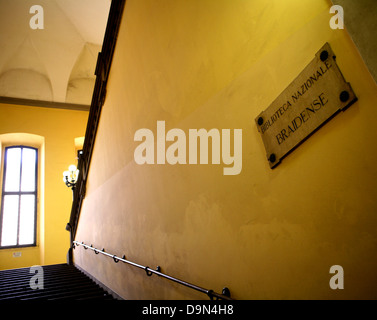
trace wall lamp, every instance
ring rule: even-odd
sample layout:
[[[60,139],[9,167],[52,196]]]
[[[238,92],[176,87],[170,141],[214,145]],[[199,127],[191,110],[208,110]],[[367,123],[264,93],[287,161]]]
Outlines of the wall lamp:
[[[79,173],[79,171],[75,165],[70,165],[68,169],[68,171],[64,171],[63,174],[63,181],[65,182],[66,186],[72,189],[74,192],[77,181]]]

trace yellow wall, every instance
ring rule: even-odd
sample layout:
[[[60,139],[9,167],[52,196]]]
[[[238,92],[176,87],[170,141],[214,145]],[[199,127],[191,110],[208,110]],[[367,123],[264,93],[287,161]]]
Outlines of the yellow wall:
[[[40,149],[40,161],[39,171],[41,174],[39,184],[38,214],[37,247],[6,249],[0,249],[0,269],[6,269],[67,262],[66,257],[69,246],[69,233],[64,229],[69,219],[72,202],[72,192],[64,185],[62,172],[66,170],[70,164],[76,163],[75,139],[85,134],[88,112],[14,105],[0,104],[0,138],[7,143],[15,142],[22,143],[22,134],[31,134]],[[21,257],[13,257],[14,252],[21,252]]]
[[[375,161],[377,154],[377,88],[346,31],[330,29],[329,1],[322,0],[290,1],[249,1],[241,0],[165,1],[129,0],[126,5],[107,89],[107,96],[100,121],[76,239],[138,263],[152,267],[160,265],[163,272],[218,292],[227,285],[235,299],[305,299],[376,298],[376,277],[377,173]],[[254,120],[297,76],[326,42],[330,43],[344,76],[351,84],[360,101],[333,119],[290,155],[274,171],[269,168],[264,148]],[[190,128],[243,129],[243,164],[241,174],[232,176],[223,175],[223,165],[137,165],[134,160],[134,150],[140,143],[134,141],[134,133],[140,128],[148,128],[156,132],[157,120],[166,120],[166,129],[179,128],[187,133]],[[126,299],[207,299],[204,295],[157,277],[147,277],[144,272],[79,247],[74,250],[74,262]],[[332,291],[329,286],[331,265],[342,265],[345,273],[345,289]]]

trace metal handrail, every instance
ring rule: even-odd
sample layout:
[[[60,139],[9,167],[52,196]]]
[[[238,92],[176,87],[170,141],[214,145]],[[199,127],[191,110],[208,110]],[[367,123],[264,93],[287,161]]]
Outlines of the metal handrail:
[[[211,300],[215,298],[225,300],[234,300],[230,296],[230,292],[228,288],[224,287],[221,294],[213,291],[213,290],[206,289],[201,287],[179,279],[168,275],[161,272],[160,266],[157,266],[156,270],[152,269],[147,266],[143,266],[134,262],[127,260],[123,254],[122,258],[112,254],[105,252],[105,249],[99,250],[101,249],[96,248],[91,245],[84,244],[84,242],[79,242],[74,240],[73,243],[74,244],[73,249],[75,246],[82,246],[86,249],[89,249],[95,252],[95,254],[100,253],[113,259],[115,263],[119,262],[119,261],[144,270],[149,277],[154,274],[185,286],[208,295]]]

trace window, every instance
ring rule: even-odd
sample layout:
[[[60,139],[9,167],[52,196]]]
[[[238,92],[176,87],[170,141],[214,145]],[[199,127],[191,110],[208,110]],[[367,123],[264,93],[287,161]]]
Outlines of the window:
[[[0,248],[30,246],[36,245],[37,187],[37,173],[38,153],[36,148],[24,146],[5,147],[1,205],[0,228]]]

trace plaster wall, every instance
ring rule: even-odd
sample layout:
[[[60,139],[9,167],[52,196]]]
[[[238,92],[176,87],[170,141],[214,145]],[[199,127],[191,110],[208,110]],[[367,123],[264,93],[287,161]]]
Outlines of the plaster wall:
[[[376,85],[352,40],[346,30],[334,30],[329,27],[331,1],[167,1],[161,2],[128,0],[121,25],[95,144],[76,239],[143,265],[152,267],[161,266],[162,272],[219,292],[227,285],[235,299],[343,299],[372,298],[376,297],[377,207],[376,188],[377,94]],[[350,82],[359,100],[344,112],[340,113],[291,154],[275,169],[271,170],[254,120],[297,76],[327,41],[337,55],[337,62],[346,80]],[[171,164],[138,165],[134,160],[134,150],[141,143],[133,140],[137,129],[148,128],[156,134],[156,122],[164,119],[167,130],[178,127],[188,134],[189,129],[242,129],[242,172],[237,175],[223,175],[223,164]],[[204,295],[157,277],[146,277],[145,272],[77,247],[74,251],[74,262],[125,299],[206,299]],[[345,273],[345,289],[333,291],[329,285],[331,265],[341,265]]]

